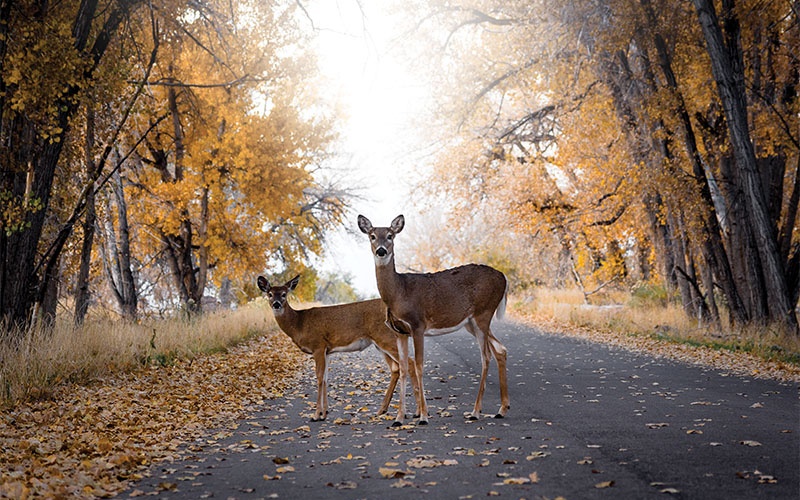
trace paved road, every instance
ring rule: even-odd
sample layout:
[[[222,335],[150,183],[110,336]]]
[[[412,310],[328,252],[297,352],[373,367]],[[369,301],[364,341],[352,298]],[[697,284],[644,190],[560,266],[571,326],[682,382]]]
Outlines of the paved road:
[[[431,414],[430,425],[390,428],[391,420],[373,418],[388,379],[377,351],[337,356],[330,367],[331,409],[327,422],[309,423],[315,395],[310,372],[305,386],[244,419],[238,429],[191,445],[192,453],[182,462],[156,466],[149,477],[121,496],[147,494],[170,499],[224,498],[385,499],[418,497],[423,491],[431,499],[487,498],[645,499],[650,498],[715,499],[800,499],[800,409],[797,385],[732,376],[719,372],[658,359],[578,339],[547,335],[510,322],[495,323],[495,334],[508,346],[511,409],[506,419],[485,418],[471,423],[463,418],[473,405],[480,363],[476,343],[465,331],[429,339],[426,345],[426,390]],[[493,363],[483,409],[491,416],[499,406],[496,367]]]

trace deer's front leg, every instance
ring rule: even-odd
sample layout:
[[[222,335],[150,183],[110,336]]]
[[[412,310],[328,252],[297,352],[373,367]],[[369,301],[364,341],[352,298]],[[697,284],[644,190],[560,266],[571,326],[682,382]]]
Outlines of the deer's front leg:
[[[391,426],[402,426],[405,415],[406,381],[408,377],[409,369],[409,362],[408,357],[409,353],[408,340],[408,335],[402,334],[396,334],[396,340],[398,349],[399,365],[400,372],[399,377],[399,384],[400,388],[399,395],[399,409],[395,420]]]
[[[315,369],[317,380],[317,401],[314,415],[311,420],[312,422],[324,420],[327,416],[328,405],[327,396],[327,354],[324,349],[314,352]]]
[[[428,425],[428,413],[424,390],[423,379],[424,347],[424,331],[418,331],[413,336],[414,348],[415,380],[417,387],[418,406],[419,418],[418,425]]]

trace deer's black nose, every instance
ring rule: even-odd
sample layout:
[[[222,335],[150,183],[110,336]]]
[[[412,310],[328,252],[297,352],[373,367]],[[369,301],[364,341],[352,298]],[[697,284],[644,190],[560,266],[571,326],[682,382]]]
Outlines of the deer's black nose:
[[[281,304],[279,301],[276,301],[272,303],[272,308],[276,310],[281,309],[282,305]]]
[[[379,247],[376,251],[376,255],[380,257],[384,257],[386,256],[388,252],[387,251],[384,247]]]

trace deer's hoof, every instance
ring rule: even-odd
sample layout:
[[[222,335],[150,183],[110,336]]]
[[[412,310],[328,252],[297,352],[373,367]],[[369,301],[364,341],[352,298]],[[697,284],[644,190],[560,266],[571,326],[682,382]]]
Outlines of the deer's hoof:
[[[428,425],[428,423],[429,423],[427,419],[420,419],[417,425],[423,426],[421,425]]]
[[[506,417],[503,414],[499,413],[494,416],[495,419],[502,419]]]
[[[476,416],[477,415],[472,414],[470,414],[467,418],[467,420],[472,421],[476,421],[480,419]]]
[[[403,425],[403,423],[399,421],[395,420],[391,425],[391,427],[399,427]]]

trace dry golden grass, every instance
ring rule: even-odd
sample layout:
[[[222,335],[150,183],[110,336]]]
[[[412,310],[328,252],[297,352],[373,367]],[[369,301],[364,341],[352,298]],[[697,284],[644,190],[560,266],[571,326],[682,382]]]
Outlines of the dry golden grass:
[[[122,492],[128,482],[150,474],[153,463],[174,461],[183,454],[200,452],[206,444],[229,436],[253,410],[267,408],[288,389],[304,396],[306,388],[297,384],[299,374],[310,369],[309,359],[275,326],[270,311],[256,306],[207,316],[188,322],[178,320],[145,322],[140,326],[98,322],[78,330],[61,326],[48,337],[27,337],[19,352],[6,349],[2,354],[11,366],[1,365],[4,379],[20,398],[0,410],[0,498],[109,498]],[[45,391],[37,391],[38,382],[45,381]]]
[[[34,329],[22,335],[0,330],[0,407],[22,400],[47,396],[56,386],[65,382],[84,383],[111,373],[128,370],[154,363],[166,365],[177,359],[191,359],[197,354],[217,351],[277,328],[273,316],[258,301],[237,310],[207,314],[195,319],[145,320],[135,324],[107,319],[93,319],[77,329],[68,318],[58,319],[53,330]]]
[[[512,309],[519,315],[536,323],[548,325],[562,331],[578,329],[585,333],[593,334],[604,341],[627,341],[632,345],[652,340],[660,344],[677,344],[689,349],[707,349],[718,352],[742,353],[762,360],[786,366],[793,373],[800,369],[800,336],[783,333],[778,329],[767,326],[732,329],[724,325],[721,331],[686,315],[681,307],[660,294],[633,294],[622,291],[605,291],[592,297],[587,305],[580,290],[536,289],[532,295],[517,300]],[[743,371],[753,373],[752,360],[748,360],[748,367]]]

